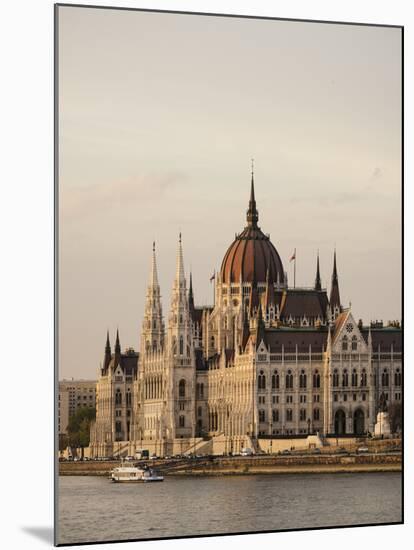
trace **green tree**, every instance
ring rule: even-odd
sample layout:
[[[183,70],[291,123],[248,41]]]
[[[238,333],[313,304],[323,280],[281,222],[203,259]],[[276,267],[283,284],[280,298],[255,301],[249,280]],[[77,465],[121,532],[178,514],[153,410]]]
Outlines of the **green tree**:
[[[91,422],[96,418],[96,409],[89,407],[83,407],[78,409],[74,415],[70,417],[68,427],[68,435],[69,445],[72,447],[80,447],[83,455],[83,448],[88,446],[90,441],[90,428]]]

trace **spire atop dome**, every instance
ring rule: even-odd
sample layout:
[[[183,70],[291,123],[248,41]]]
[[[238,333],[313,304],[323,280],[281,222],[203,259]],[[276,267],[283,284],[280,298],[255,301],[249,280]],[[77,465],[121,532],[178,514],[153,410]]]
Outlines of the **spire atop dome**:
[[[319,251],[318,249],[317,256],[317,266],[315,282],[315,290],[321,290],[321,280],[320,275],[319,256]]]
[[[249,227],[253,227],[256,228],[259,217],[258,212],[256,206],[255,194],[254,185],[254,167],[253,165],[254,159],[252,159],[251,183],[249,206],[246,219]]]

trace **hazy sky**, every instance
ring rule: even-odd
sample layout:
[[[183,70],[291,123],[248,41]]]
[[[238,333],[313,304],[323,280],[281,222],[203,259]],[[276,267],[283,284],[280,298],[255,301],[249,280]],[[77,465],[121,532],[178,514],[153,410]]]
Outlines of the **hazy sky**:
[[[322,284],[330,286],[333,249],[336,244],[342,305],[352,302],[353,315],[367,322],[373,319],[395,319],[401,316],[401,37],[400,29],[119,11],[61,7],[59,11],[59,70],[60,320],[60,377],[95,378],[103,355],[107,328],[113,342],[117,326],[120,330],[121,346],[138,348],[153,239],[157,244],[159,279],[167,319],[174,271],[178,233],[182,231],[186,273],[192,268],[196,304],[212,303],[211,273],[218,269],[235,233],[243,230],[249,194],[251,157],[255,158],[256,196],[262,230],[270,234],[293,284],[292,264],[287,263],[293,249],[297,248],[297,285],[311,286],[314,282],[316,250],[320,251]]]

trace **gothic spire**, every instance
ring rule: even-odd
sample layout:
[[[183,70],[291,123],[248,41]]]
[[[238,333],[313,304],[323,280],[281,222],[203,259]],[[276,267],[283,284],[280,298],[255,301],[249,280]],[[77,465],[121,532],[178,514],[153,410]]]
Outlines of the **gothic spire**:
[[[107,332],[107,336],[105,348],[105,353],[104,357],[103,370],[105,370],[108,366],[110,362],[111,358],[111,349],[109,337],[109,329]]]
[[[157,266],[156,261],[155,244],[155,240],[153,243],[153,248],[152,261],[150,277],[149,285],[153,288],[158,287],[158,281]]]
[[[158,279],[155,244],[153,241],[152,260],[150,274],[147,290],[144,316],[141,335],[141,353],[155,351],[162,348],[164,339],[164,328],[162,312],[160,289]]]
[[[121,349],[119,337],[119,330],[117,329],[116,337],[115,350],[115,355],[120,356],[121,352]]]
[[[190,313],[193,317],[194,309],[195,311],[194,299],[192,281],[192,272],[190,272],[189,290],[188,299]]]
[[[320,291],[321,289],[320,267],[319,264],[319,252],[318,250],[317,257],[317,265],[315,283],[315,290],[316,290]]]
[[[336,308],[340,309],[341,308],[339,288],[337,269],[336,258],[336,248],[334,254],[334,258],[332,278],[331,286],[330,299],[330,305],[332,312]]]
[[[257,223],[259,218],[258,213],[256,206],[255,194],[254,185],[254,175],[253,158],[252,160],[251,183],[249,206],[247,213],[247,222],[249,227],[257,228]]]
[[[185,286],[184,264],[183,257],[182,244],[181,231],[179,234],[179,244],[177,253],[176,272],[175,282],[176,288],[181,288]]]

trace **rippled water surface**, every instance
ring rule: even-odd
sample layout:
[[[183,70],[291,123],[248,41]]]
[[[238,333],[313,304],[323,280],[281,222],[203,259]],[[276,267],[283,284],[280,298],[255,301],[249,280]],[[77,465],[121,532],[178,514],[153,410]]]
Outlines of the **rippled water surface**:
[[[328,474],[236,476],[195,478],[191,477],[167,477],[163,483],[145,484],[113,484],[105,477],[64,476],[59,478],[59,543],[68,543],[193,535],[211,533],[227,533],[372,523],[395,522],[401,521],[401,473],[379,473],[355,474]]]

